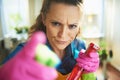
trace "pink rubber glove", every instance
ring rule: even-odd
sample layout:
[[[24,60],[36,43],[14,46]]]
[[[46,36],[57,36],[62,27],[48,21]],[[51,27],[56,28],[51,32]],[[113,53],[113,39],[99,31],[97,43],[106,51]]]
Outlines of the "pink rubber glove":
[[[76,59],[78,66],[82,67],[84,69],[83,73],[87,73],[94,72],[98,69],[99,65],[99,56],[97,52],[93,52],[89,54],[91,54],[91,56],[88,56],[84,54],[85,52],[85,50],[81,50],[79,54],[79,57]]]
[[[35,48],[36,50],[35,45],[36,47],[38,43],[44,44],[45,42],[45,35],[41,32],[37,32],[34,34],[35,36],[29,39],[21,51],[16,54],[16,56],[15,56],[3,65],[2,66],[1,68],[0,66],[0,80],[55,80],[57,77],[57,73],[55,69],[56,68],[49,67],[39,63],[37,61],[36,62],[34,58],[35,56]],[[40,39],[37,39],[38,38]]]
[[[55,69],[50,67],[48,67],[39,63],[38,63],[35,61],[30,59],[26,59],[21,57],[22,58],[16,57],[15,58],[11,60],[4,65],[2,67],[0,70],[0,80],[55,80],[57,78],[57,74]]]

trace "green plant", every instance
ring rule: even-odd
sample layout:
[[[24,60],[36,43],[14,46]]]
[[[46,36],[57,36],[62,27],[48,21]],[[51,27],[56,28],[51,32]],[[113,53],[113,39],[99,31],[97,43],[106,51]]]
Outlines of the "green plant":
[[[14,28],[17,34],[26,33],[28,33],[28,27],[26,26],[22,26],[24,27],[16,27]]]
[[[108,56],[106,48],[106,42],[104,38],[100,39],[99,45],[100,47],[100,52],[99,50],[100,57],[100,61],[102,65],[103,63],[104,62],[102,61],[107,60],[107,56]]]
[[[106,44],[105,39],[101,38],[103,39],[100,39],[99,46],[100,46],[100,50],[99,51],[100,55],[103,55],[101,54],[106,53]]]
[[[10,20],[9,25],[11,27],[8,27],[12,30],[15,30],[17,34],[26,33],[28,32],[28,26],[22,24],[24,23],[22,22],[23,20],[20,14],[18,13],[13,13],[15,14],[10,14],[9,17],[9,22]]]

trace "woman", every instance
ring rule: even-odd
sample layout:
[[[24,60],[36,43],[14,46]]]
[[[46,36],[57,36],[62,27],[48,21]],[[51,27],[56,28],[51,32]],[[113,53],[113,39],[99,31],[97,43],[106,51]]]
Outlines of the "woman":
[[[87,80],[92,80],[96,79],[93,74],[97,69],[99,64],[98,56],[95,57],[97,58],[89,58],[89,61],[87,57],[82,57],[81,59],[83,60],[79,61],[81,60],[76,61],[76,58],[80,58],[78,56],[79,52],[82,49],[86,49],[84,41],[80,40],[77,39],[77,35],[79,34],[80,30],[81,21],[83,13],[82,8],[82,0],[44,0],[42,8],[40,13],[36,20],[36,22],[30,29],[30,37],[34,32],[39,31],[44,31],[47,37],[47,41],[46,45],[57,54],[57,56],[61,59],[62,63],[58,66],[57,70],[59,75],[58,78],[60,80],[65,80],[66,76],[66,75],[70,73],[74,67],[76,63],[77,63],[81,64],[79,66],[84,68],[84,73],[81,78],[82,80],[86,80],[85,77],[87,77]],[[24,45],[25,44],[20,44],[15,51],[11,54],[9,55],[10,58],[17,53]],[[80,52],[80,54],[84,53],[85,52]],[[8,60],[6,59],[4,62],[5,62]],[[91,76],[88,75],[90,74]],[[87,60],[87,64],[86,62]],[[88,67],[85,67],[86,66]]]

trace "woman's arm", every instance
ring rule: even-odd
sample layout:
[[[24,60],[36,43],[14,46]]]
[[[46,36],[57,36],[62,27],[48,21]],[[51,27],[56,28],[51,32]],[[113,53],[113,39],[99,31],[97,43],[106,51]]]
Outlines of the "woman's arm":
[[[5,63],[16,55],[18,52],[19,51],[22,49],[25,43],[20,43],[8,56],[3,60],[1,64],[4,64]]]

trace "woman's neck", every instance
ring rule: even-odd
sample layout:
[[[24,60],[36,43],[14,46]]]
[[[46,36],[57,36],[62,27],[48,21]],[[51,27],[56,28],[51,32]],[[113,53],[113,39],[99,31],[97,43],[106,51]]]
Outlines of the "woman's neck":
[[[65,54],[65,50],[53,49],[53,50],[56,54],[56,56],[57,54],[59,58],[62,59],[63,58]]]
[[[51,47],[50,48],[55,52],[57,56],[61,59],[64,57],[65,53],[65,49],[63,50],[61,50],[51,45],[50,45],[49,40],[47,44],[47,45]]]

